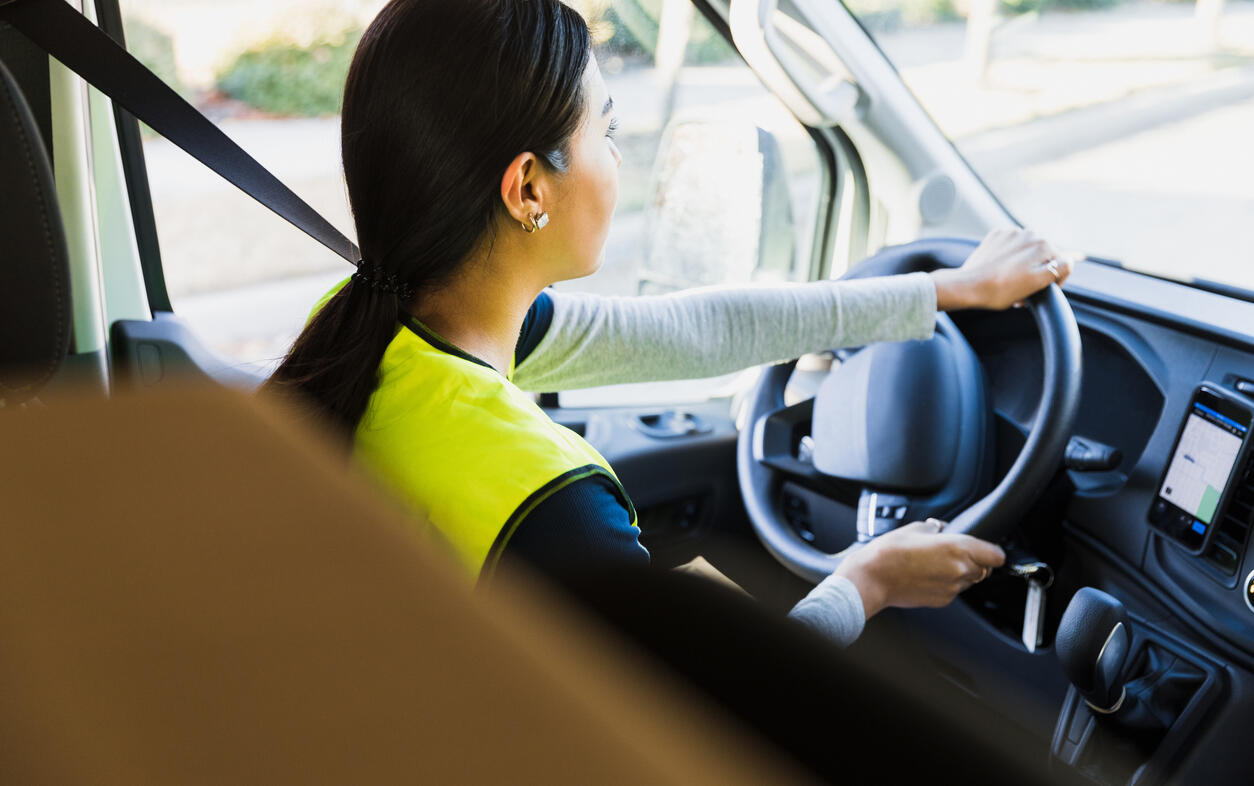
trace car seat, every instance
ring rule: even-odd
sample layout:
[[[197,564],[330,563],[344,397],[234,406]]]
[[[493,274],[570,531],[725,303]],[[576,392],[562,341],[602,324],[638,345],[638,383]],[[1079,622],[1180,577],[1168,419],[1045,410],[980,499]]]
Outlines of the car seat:
[[[5,194],[0,217],[0,407],[8,408],[29,405],[56,374],[68,352],[71,339],[72,313],[68,251],[47,150],[27,102],[8,68],[0,62],[0,178]]]

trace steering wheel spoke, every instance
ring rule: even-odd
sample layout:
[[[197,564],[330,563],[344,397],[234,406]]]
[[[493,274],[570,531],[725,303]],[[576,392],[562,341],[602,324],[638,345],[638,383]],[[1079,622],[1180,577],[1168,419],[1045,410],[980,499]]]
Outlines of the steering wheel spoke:
[[[810,431],[813,414],[814,398],[796,404],[776,409],[759,417],[754,425],[754,457],[756,461],[771,469],[798,479],[808,480],[819,475],[813,466],[812,447]]]
[[[815,400],[811,398],[799,403],[778,408],[759,417],[754,425],[754,459],[761,465],[779,476],[781,480],[787,480],[828,497],[852,503],[856,498],[858,490],[856,486],[824,474],[813,465],[813,441],[810,435]]]

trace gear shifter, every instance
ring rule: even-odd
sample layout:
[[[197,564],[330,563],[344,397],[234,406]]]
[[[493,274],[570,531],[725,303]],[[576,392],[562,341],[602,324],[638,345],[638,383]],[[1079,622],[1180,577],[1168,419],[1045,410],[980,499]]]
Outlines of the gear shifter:
[[[1131,617],[1117,598],[1087,586],[1076,592],[1062,617],[1055,638],[1056,651],[1064,671],[1074,686],[1063,701],[1050,752],[1055,759],[1082,772],[1096,784],[1146,784],[1162,782],[1221,692],[1220,665],[1184,648],[1168,633],[1140,620],[1135,631],[1130,624]]]
[[[1090,708],[1097,713],[1108,714],[1118,711],[1122,705],[1126,694],[1124,672],[1132,641],[1130,622],[1126,610],[1120,601],[1106,593],[1091,587],[1084,587],[1075,594],[1061,619],[1055,640],[1056,651],[1065,673]]]

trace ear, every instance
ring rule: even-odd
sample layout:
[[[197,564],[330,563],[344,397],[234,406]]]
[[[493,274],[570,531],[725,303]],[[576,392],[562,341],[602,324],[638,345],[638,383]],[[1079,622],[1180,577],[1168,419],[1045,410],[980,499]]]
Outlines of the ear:
[[[549,187],[547,173],[540,161],[533,153],[527,152],[521,154],[512,161],[505,171],[501,183],[501,197],[507,211],[514,220],[522,224],[527,223],[532,215],[538,215],[546,212],[544,205]]]

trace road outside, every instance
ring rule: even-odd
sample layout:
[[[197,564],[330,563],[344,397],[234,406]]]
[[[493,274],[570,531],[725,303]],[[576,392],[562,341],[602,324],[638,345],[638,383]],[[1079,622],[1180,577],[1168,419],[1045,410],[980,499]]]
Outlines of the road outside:
[[[1254,1],[1228,2],[1222,16],[1220,50],[1199,33],[1191,4],[1132,2],[1099,11],[1047,13],[1014,19],[992,35],[991,60],[983,79],[973,79],[963,62],[964,23],[957,22],[879,33],[877,38],[929,112],[1016,216],[1061,244],[1154,272],[1238,282],[1254,288],[1254,86]],[[145,144],[169,290],[177,311],[216,348],[245,363],[269,364],[281,355],[319,294],[351,270],[344,262],[284,224],[158,137]],[[655,143],[665,120],[667,91],[652,68],[607,65],[606,77],[620,114],[625,151],[623,197],[601,272],[571,287],[617,293],[634,293],[645,230],[643,209]],[[336,119],[236,119],[222,120],[223,129],[347,234],[352,230],[339,164]],[[715,116],[746,118],[793,140],[798,130],[741,65],[685,67],[679,73],[673,108]]]

